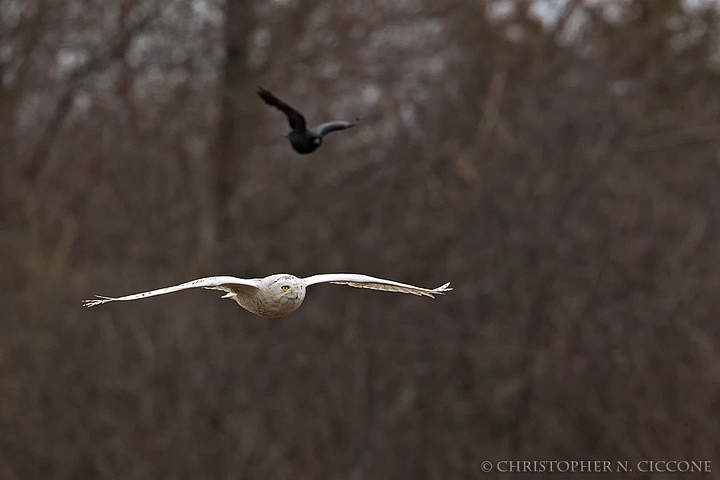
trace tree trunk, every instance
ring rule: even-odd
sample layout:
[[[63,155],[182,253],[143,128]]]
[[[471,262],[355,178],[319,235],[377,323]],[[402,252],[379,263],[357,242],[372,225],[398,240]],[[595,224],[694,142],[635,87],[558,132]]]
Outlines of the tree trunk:
[[[252,124],[249,120],[255,107],[252,101],[253,96],[248,94],[251,81],[247,66],[247,44],[254,20],[254,8],[252,0],[230,0],[227,4],[227,11],[225,40],[226,44],[226,61],[224,69],[224,80],[221,89],[221,116],[213,151],[210,194],[214,219],[213,235],[213,243],[221,242],[231,234],[231,222],[228,203],[233,194],[236,183],[233,179],[238,178],[242,169],[241,160],[246,157],[246,150],[252,143]]]

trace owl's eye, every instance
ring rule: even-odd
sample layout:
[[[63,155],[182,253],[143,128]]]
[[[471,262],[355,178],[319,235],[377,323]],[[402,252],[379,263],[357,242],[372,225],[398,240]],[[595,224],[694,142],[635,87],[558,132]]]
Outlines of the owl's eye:
[[[284,285],[280,288],[284,291],[290,290],[289,289],[290,287],[288,285]]]

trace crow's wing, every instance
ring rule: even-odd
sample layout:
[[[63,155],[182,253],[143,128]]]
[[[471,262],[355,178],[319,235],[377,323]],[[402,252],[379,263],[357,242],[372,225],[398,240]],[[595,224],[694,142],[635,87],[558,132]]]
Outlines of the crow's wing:
[[[270,92],[261,87],[260,87],[257,92],[260,97],[265,103],[278,109],[286,115],[290,126],[293,130],[302,131],[306,131],[306,123],[305,119],[301,113],[279,99]]]
[[[344,121],[333,121],[325,123],[319,125],[313,129],[316,133],[322,137],[328,134],[333,132],[350,128],[355,126],[361,121],[358,117],[354,122]]]

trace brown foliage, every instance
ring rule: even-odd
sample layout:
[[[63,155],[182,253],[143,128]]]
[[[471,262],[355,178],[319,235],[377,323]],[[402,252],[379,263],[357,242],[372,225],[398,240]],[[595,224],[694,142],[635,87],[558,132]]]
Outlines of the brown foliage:
[[[720,460],[719,374],[720,202],[717,185],[720,103],[714,10],[686,12],[678,2],[635,1],[615,12],[574,1],[549,24],[533,16],[532,1],[497,16],[496,3],[465,2],[464,9],[442,2],[247,2],[122,2],[113,15],[105,2],[6,2],[20,12],[1,37],[0,98],[0,478],[476,478],[483,460]],[[431,287],[450,279],[456,290],[435,301],[328,285],[313,287],[300,311],[280,321],[255,317],[211,293],[199,291],[83,310],[79,301],[94,294],[126,294],[213,274],[260,276],[283,271],[301,276],[330,271],[360,272]],[[293,102],[312,120],[361,115],[365,122],[351,131],[332,135],[313,156],[298,157],[283,140],[285,120],[254,97],[260,83]]]

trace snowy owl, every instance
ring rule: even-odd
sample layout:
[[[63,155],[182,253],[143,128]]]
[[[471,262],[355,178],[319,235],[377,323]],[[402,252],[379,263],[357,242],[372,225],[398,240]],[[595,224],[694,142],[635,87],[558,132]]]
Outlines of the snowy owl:
[[[109,302],[135,300],[192,288],[201,288],[219,290],[227,292],[222,298],[231,298],[248,311],[263,317],[274,318],[285,316],[295,311],[302,303],[305,297],[307,286],[326,282],[347,285],[354,287],[405,293],[434,298],[434,294],[442,294],[451,290],[448,283],[434,289],[428,289],[360,274],[338,273],[334,274],[320,274],[301,279],[289,274],[277,274],[258,279],[245,279],[228,276],[217,276],[198,279],[177,285],[150,291],[115,298],[100,296],[96,299],[83,301],[83,306],[90,307]]]

